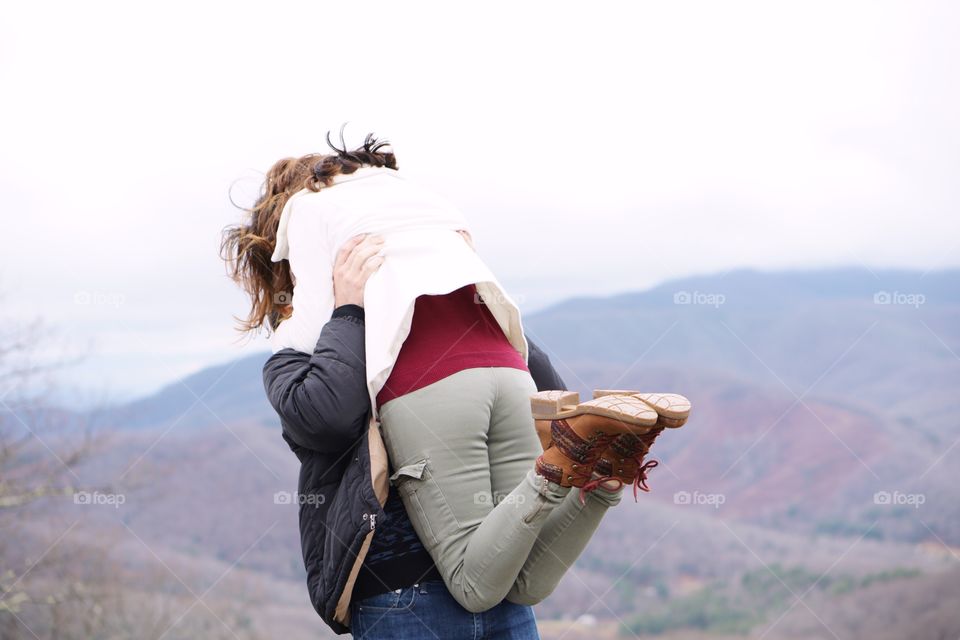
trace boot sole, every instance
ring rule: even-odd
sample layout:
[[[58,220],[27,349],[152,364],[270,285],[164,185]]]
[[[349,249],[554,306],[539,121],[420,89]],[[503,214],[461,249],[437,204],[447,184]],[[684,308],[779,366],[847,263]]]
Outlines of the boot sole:
[[[679,394],[669,393],[645,393],[632,390],[602,390],[593,391],[594,398],[616,395],[626,395],[637,398],[649,406],[659,414],[661,427],[678,428],[685,424],[691,411],[691,403],[686,397]]]
[[[621,421],[628,424],[648,427],[656,424],[659,417],[656,411],[640,399],[628,396],[610,394],[580,403],[578,392],[556,390],[540,391],[530,396],[532,413],[535,420],[551,420],[570,417],[582,414],[593,414]]]

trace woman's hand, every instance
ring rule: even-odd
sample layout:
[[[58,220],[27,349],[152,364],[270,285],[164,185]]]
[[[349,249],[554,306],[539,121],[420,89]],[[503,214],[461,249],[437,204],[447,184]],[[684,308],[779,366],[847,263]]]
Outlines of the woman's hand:
[[[382,236],[369,234],[360,234],[349,239],[337,254],[333,272],[335,308],[345,304],[355,304],[362,307],[364,289],[367,279],[377,270],[384,260],[383,256],[379,254],[384,242]]]

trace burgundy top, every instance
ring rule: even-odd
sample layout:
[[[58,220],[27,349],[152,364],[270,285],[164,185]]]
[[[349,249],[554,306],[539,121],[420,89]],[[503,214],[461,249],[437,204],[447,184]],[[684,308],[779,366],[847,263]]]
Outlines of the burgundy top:
[[[402,345],[393,369],[376,397],[378,409],[389,400],[428,385],[464,369],[478,367],[511,367],[529,371],[521,355],[512,345],[486,305],[479,301],[475,285],[470,284],[444,295],[421,295],[416,298],[410,331]]]

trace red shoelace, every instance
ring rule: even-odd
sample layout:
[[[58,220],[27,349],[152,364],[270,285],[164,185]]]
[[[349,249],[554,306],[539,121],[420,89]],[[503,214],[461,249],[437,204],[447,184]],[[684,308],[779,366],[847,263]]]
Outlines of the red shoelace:
[[[638,501],[638,489],[649,492],[650,488],[646,485],[648,471],[658,466],[659,462],[654,459],[644,462],[644,458],[649,452],[655,439],[665,429],[662,427],[637,436],[640,449],[633,457],[636,461],[638,467],[632,482],[635,502]],[[581,504],[585,504],[585,494],[598,488],[605,482],[615,481],[619,484],[612,491],[618,490],[624,483],[619,477],[611,475],[591,479],[581,487],[579,497]]]

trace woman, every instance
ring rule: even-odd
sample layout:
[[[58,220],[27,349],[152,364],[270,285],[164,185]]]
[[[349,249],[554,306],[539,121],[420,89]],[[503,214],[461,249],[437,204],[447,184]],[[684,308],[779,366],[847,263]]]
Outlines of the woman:
[[[334,310],[310,354],[282,347],[264,365],[265,389],[282,422],[283,436],[301,461],[300,492],[323,496],[300,506],[301,539],[311,598],[316,610],[333,629],[369,637],[458,637],[461,629],[471,637],[479,616],[499,629],[492,637],[537,637],[531,606],[548,595],[588,542],[607,508],[620,502],[622,479],[609,463],[627,447],[638,464],[662,426],[649,406],[625,391],[577,404],[575,394],[540,394],[539,437],[529,408],[531,395],[565,386],[533,344],[525,362],[481,299],[473,282],[447,293],[418,295],[409,330],[390,375],[376,395],[380,424],[368,395],[364,332],[364,287],[381,262],[377,237],[353,238],[339,250],[333,270]],[[281,161],[272,169],[249,226],[232,229],[224,242],[236,251],[235,277],[250,293],[255,303],[246,328],[257,328],[267,319],[273,329],[289,314],[286,298],[273,303],[273,294],[293,285],[288,267],[272,264],[277,220],[290,197],[326,171],[354,172],[362,165],[385,166],[396,161],[365,146],[348,153]],[[399,539],[399,547],[422,545],[432,560],[420,576],[412,571],[402,586],[375,568]],[[417,536],[404,535],[403,515],[407,516]],[[570,488],[590,488],[586,501]],[[608,464],[604,474],[592,473],[603,460]]]

